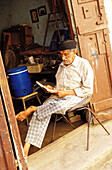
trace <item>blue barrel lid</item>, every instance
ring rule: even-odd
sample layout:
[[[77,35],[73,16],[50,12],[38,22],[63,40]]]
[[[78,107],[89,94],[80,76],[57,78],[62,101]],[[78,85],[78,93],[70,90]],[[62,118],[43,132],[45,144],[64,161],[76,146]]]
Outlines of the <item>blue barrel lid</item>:
[[[15,68],[14,68],[7,71],[7,75],[8,74],[19,72],[23,71],[27,69],[27,66],[20,66]]]

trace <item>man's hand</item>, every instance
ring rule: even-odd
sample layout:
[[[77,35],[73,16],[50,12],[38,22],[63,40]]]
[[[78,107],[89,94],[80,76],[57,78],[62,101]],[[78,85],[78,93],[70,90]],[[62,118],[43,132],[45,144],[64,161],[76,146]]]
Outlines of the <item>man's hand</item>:
[[[57,91],[56,95],[60,98],[66,96],[67,94],[65,90],[59,89],[61,90]]]
[[[46,87],[51,90],[52,90],[54,89],[55,88],[49,85],[43,85]],[[51,93],[47,91],[47,90],[43,88],[46,93]]]
[[[68,91],[60,89],[61,90],[57,91],[56,95],[60,98],[68,95],[76,95],[75,91],[71,90],[72,91]]]
[[[53,90],[55,88],[51,86],[49,86],[51,85],[46,85],[47,88]]]

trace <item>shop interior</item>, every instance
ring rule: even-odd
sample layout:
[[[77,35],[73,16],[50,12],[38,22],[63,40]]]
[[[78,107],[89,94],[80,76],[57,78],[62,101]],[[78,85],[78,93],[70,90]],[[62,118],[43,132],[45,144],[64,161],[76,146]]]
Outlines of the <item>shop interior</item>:
[[[65,1],[62,0],[58,1],[44,0],[40,1],[31,1],[27,2],[27,0],[23,1],[16,1],[12,0],[10,4],[9,0],[7,4],[3,1],[2,6],[6,5],[5,12],[6,12],[3,17],[8,20],[7,24],[4,23],[0,28],[1,34],[1,51],[6,72],[15,113],[16,114],[32,105],[38,106],[44,102],[50,95],[44,91],[41,87],[36,84],[36,81],[38,81],[45,85],[49,84],[50,85],[55,86],[55,75],[59,65],[61,62],[61,58],[58,47],[60,41],[68,39],[72,39],[66,8]],[[30,78],[28,84],[27,89],[23,90],[22,94],[16,85],[20,84],[19,80],[19,76],[17,74],[16,80],[12,80],[12,74],[16,72],[18,67],[22,67],[23,71],[28,68],[28,74]],[[69,132],[73,130],[73,129],[64,119],[60,119],[57,123],[55,135],[54,139],[57,139]],[[24,122],[17,121],[22,142],[23,145],[30,120],[32,115],[30,115],[27,120],[22,121]],[[72,117],[68,117],[68,118],[74,126],[76,128],[80,126],[86,122],[85,118],[85,114],[77,114],[73,113]],[[52,132],[54,121],[54,116],[53,114],[42,146],[43,148],[51,142]],[[33,146],[32,146],[30,150],[29,155],[39,150]],[[36,92],[37,95],[30,96],[29,98],[24,100],[24,97]],[[22,7],[20,3],[24,3]],[[75,35],[76,41],[77,39],[77,35]]]

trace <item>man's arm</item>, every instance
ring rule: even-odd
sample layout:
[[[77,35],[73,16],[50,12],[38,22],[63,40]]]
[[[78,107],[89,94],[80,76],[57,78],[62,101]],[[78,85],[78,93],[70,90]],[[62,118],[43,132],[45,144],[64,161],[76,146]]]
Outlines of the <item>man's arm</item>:
[[[67,89],[67,91],[60,89],[61,90],[57,91],[56,95],[60,98],[68,95],[76,95],[75,91],[73,90],[68,91]]]
[[[91,67],[91,66],[88,61],[87,61],[85,66],[83,70],[82,85],[82,86],[75,89],[74,90],[77,96],[81,97],[85,97],[93,94],[93,82],[94,78],[93,71]]]

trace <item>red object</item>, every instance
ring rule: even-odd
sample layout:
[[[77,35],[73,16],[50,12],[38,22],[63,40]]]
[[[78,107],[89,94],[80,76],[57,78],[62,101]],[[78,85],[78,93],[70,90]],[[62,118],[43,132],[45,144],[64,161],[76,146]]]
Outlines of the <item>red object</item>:
[[[37,22],[37,27],[39,30],[39,24]]]

